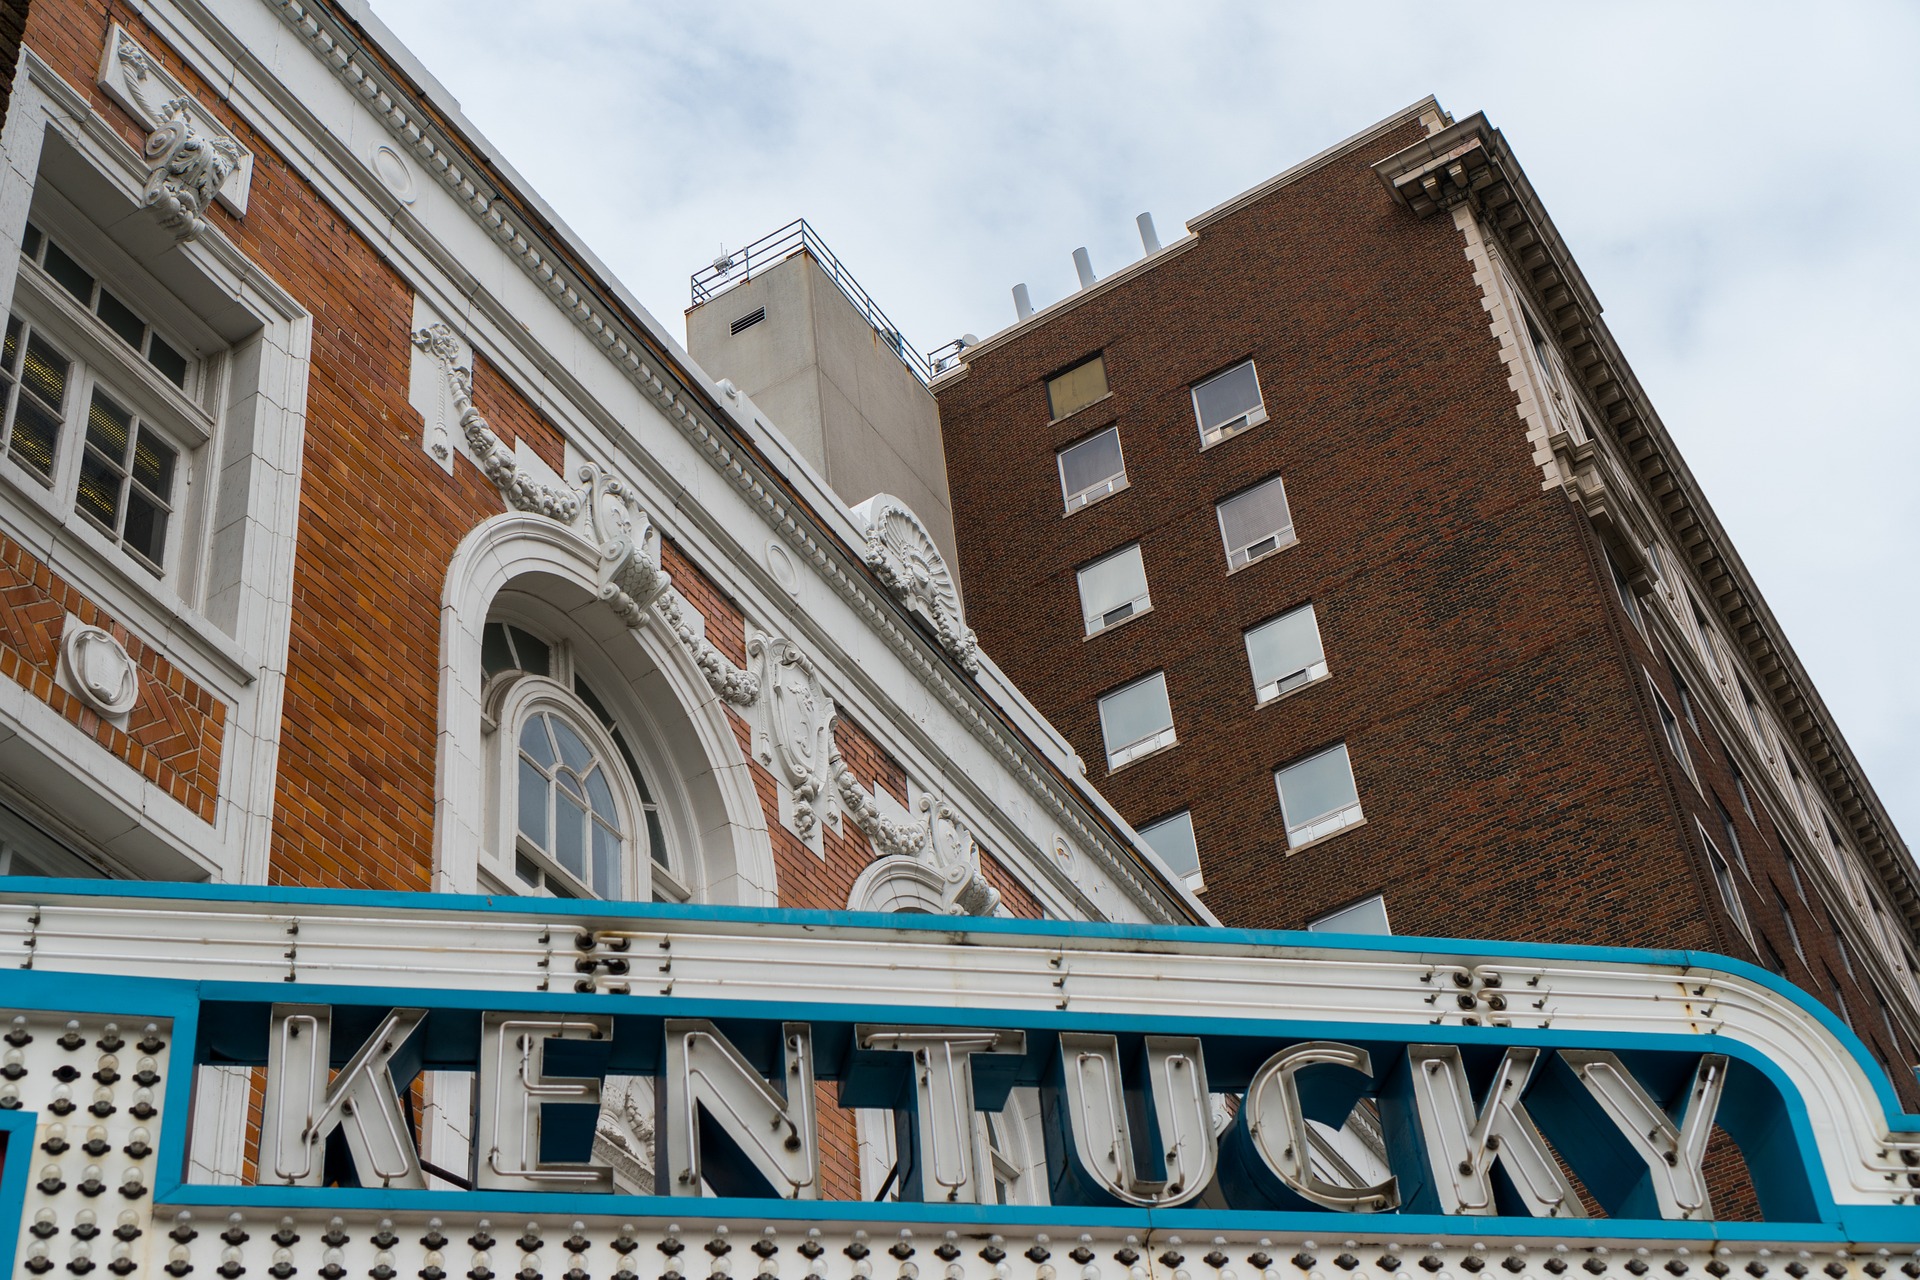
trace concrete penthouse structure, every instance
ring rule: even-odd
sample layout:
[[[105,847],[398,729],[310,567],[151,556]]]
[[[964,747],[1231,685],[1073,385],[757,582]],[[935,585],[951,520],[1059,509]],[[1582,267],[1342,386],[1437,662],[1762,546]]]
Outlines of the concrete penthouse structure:
[[[1502,135],[1481,115],[1457,121],[1428,99],[1202,214],[1142,259],[958,352],[934,379],[968,614],[984,647],[1072,743],[1101,789],[1228,924],[1706,948],[1755,960],[1829,1004],[1879,1055],[1911,1101],[1920,1049],[1920,881],[1912,857],[1602,318],[1600,305]]]

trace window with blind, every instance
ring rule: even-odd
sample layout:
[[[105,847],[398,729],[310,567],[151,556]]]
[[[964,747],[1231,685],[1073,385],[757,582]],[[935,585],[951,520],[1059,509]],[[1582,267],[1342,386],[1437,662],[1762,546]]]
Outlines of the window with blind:
[[[1247,630],[1244,636],[1257,703],[1266,703],[1327,674],[1327,667],[1312,605],[1307,603]]]
[[[1066,512],[1070,513],[1128,487],[1118,427],[1113,427],[1061,450],[1057,456]]]
[[[1077,575],[1086,635],[1090,635],[1146,611],[1150,606],[1149,591],[1140,548],[1134,544],[1106,556],[1080,569]]]
[[[1284,485],[1280,477],[1274,476],[1217,504],[1217,514],[1230,571],[1278,551],[1296,540]]]
[[[1211,445],[1267,420],[1254,362],[1247,360],[1194,386],[1191,394],[1203,448]]]
[[[1342,743],[1280,768],[1275,775],[1290,849],[1327,837],[1362,821],[1363,817],[1346,745]]]
[[[1164,674],[1155,673],[1103,696],[1099,701],[1099,711],[1109,768],[1113,770],[1177,742]]]

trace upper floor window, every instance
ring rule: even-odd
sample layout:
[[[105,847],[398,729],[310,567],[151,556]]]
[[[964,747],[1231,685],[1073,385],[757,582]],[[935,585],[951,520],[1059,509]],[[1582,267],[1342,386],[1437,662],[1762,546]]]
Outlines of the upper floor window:
[[[1191,394],[1203,448],[1267,420],[1254,362],[1247,360],[1207,379],[1193,387]]]
[[[1190,811],[1183,810],[1139,829],[1140,836],[1162,859],[1175,874],[1184,877],[1195,890],[1203,887],[1200,875],[1200,861]]]
[[[1726,909],[1744,936],[1751,942],[1753,935],[1730,865],[1702,824],[1696,822],[1697,831],[1708,856],[1712,873]]]
[[[1391,931],[1383,895],[1375,894],[1358,902],[1322,916],[1308,923],[1307,930],[1337,933],[1391,935]]]
[[[1128,482],[1117,425],[1061,450],[1057,456],[1066,512],[1070,513],[1128,487]]]
[[[1284,486],[1280,477],[1273,476],[1217,504],[1217,513],[1230,572],[1285,547],[1296,540]]]
[[[1244,636],[1257,702],[1265,703],[1328,674],[1313,606],[1307,603],[1247,630]]]
[[[1133,544],[1098,560],[1080,569],[1077,576],[1086,634],[1091,635],[1147,610],[1150,606],[1148,586],[1139,544]]]
[[[1610,574],[1623,608],[1634,625],[1638,628],[1643,626],[1640,611],[1628,578],[1611,552],[1603,550]]]
[[[1098,702],[1109,769],[1114,770],[1177,741],[1163,672],[1156,672],[1103,696]]]
[[[1701,654],[1709,671],[1717,681],[1724,681],[1725,674],[1713,628],[1706,618],[1699,604],[1689,596],[1692,618]]]
[[[1047,380],[1047,389],[1051,418],[1056,421],[1107,397],[1109,393],[1102,355],[1097,355]]]
[[[1800,959],[1803,965],[1807,963],[1803,945],[1788,902],[1776,889],[1775,894],[1778,908],[1791,945],[1795,953]]]
[[[1829,913],[1830,936],[1833,940],[1836,951],[1846,972],[1850,977],[1855,975],[1849,947],[1836,919]]]
[[[1732,816],[1716,794],[1714,798],[1723,833],[1743,873],[1751,879],[1751,871]]]
[[[1694,768],[1679,723],[1664,697],[1654,685],[1649,674],[1648,685],[1653,697],[1664,735],[1671,750],[1691,779],[1695,777]]]
[[[1341,743],[1279,769],[1275,776],[1290,847],[1297,847],[1359,823],[1363,817],[1345,743]]]

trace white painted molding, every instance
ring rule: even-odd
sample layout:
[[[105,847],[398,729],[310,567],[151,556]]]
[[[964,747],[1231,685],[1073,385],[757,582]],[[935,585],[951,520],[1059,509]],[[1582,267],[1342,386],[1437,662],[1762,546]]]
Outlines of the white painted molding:
[[[82,624],[76,616],[68,614],[62,631],[59,668],[63,686],[99,715],[122,724],[140,698],[139,671],[122,643],[102,627]]]

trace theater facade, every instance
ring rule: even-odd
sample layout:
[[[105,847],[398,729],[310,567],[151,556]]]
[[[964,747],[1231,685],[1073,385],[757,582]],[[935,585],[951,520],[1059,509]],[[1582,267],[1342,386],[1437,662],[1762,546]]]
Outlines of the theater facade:
[[[0,141],[0,291],[8,300],[0,393],[0,1247],[12,1275],[528,1280],[828,1279],[1221,1280],[1409,1274],[1920,1274],[1920,1126],[1847,1026],[1768,973],[1711,955],[1227,931],[1091,785],[1084,763],[1006,678],[965,621],[964,589],[913,505],[883,491],[848,506],[748,394],[707,376],[477,134],[426,70],[353,0],[33,0],[0,14],[6,113]]]

